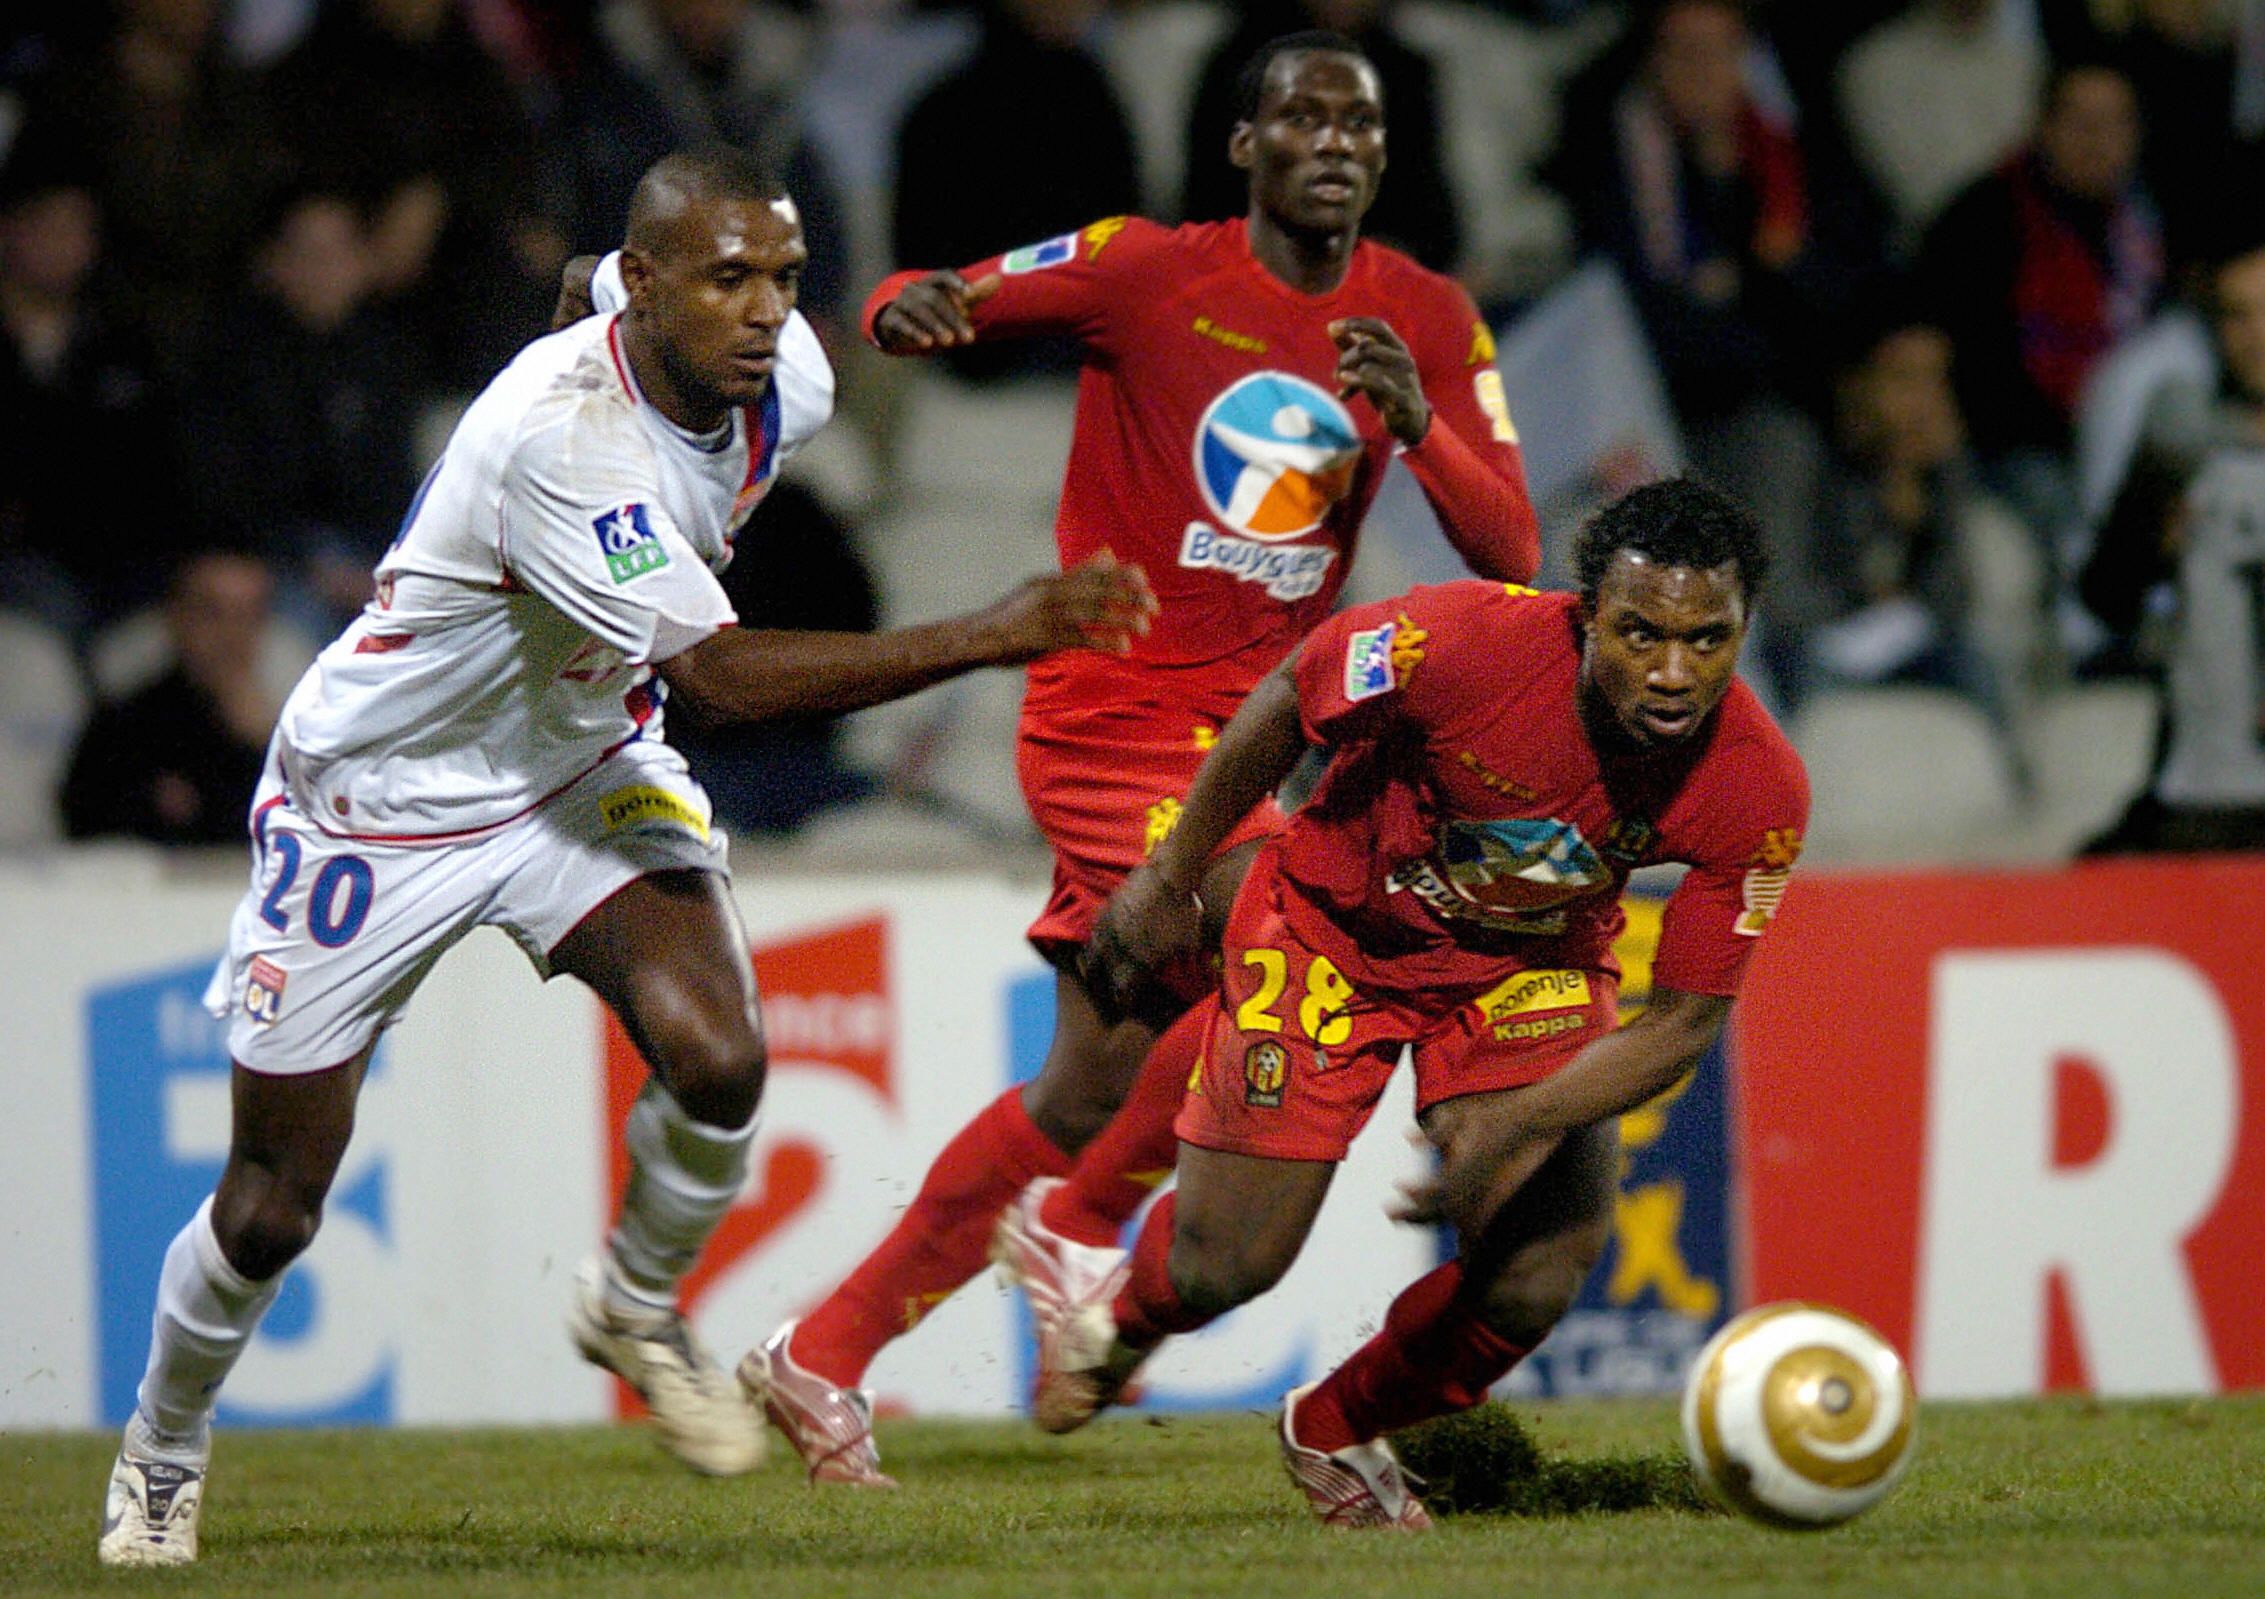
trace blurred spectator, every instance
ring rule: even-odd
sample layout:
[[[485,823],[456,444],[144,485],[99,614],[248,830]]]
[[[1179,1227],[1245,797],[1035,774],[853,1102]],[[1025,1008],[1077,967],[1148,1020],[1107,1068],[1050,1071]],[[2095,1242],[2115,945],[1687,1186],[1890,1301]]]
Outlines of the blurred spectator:
[[[240,843],[277,709],[262,685],[258,664],[270,620],[271,576],[261,560],[241,553],[208,550],[182,559],[173,575],[163,613],[175,661],[163,676],[123,700],[98,708],[80,737],[59,797],[66,833],[72,839],[121,834],[167,844]]]
[[[776,484],[744,533],[722,580],[743,627],[868,632],[878,624],[879,610],[874,585],[845,524],[812,492],[790,477]],[[704,727],[673,712],[668,740],[683,751],[726,825],[740,830],[777,834],[793,831],[825,808],[862,798],[874,790],[873,780],[845,762],[839,719],[814,717],[721,727]]]
[[[1820,405],[1829,380],[1820,355],[1835,317],[1857,298],[1877,265],[1866,212],[1851,180],[1814,170],[1810,152],[1746,84],[1752,41],[1735,0],[1672,0],[1655,14],[1638,74],[1614,99],[1607,123],[1592,136],[1569,127],[1561,188],[1584,206],[1583,237],[1618,263],[1639,308],[1678,414],[1692,467],[1751,506],[1781,552],[1804,542],[1823,439],[1805,407]]]
[[[1867,34],[1843,60],[1837,77],[1841,111],[1853,148],[1891,206],[1901,246],[1908,251],[1943,203],[1998,165],[2025,141],[2033,125],[2044,64],[2035,43],[2008,32],[1999,18],[2006,0],[1915,0],[1905,14]]]
[[[0,431],[0,604],[37,614],[83,647],[92,628],[155,597],[166,543],[177,536],[182,497],[171,450],[174,433],[166,389],[148,343],[98,302],[93,291],[102,252],[102,217],[88,181],[63,152],[27,139],[18,142],[0,176],[0,412],[8,421]]]
[[[2161,225],[2138,180],[2139,109],[2127,78],[2111,65],[2081,60],[2055,69],[2033,144],[1955,199],[1928,231],[1915,269],[1929,314],[1954,338],[1960,398],[1980,457],[1999,489],[2043,540],[2058,541],[2066,534],[2075,503],[2070,451],[2072,419],[2086,376],[2116,341],[2147,318],[2161,290],[2165,269]]]
[[[453,0],[334,0],[322,8],[307,38],[274,66],[266,81],[279,133],[307,180],[357,198],[369,215],[374,292],[402,303],[440,380],[457,388],[477,388],[518,349],[529,329],[541,326],[567,252],[565,239],[538,214],[533,128],[502,68],[482,49]]]
[[[805,26],[782,7],[748,0],[608,0],[598,14],[599,47],[568,86],[562,130],[546,143],[546,158],[568,167],[569,235],[575,249],[596,252],[616,246],[631,193],[642,171],[669,151],[718,141],[749,151],[781,174],[798,204],[810,253],[800,307],[824,329],[843,314],[850,261],[843,206],[835,180],[806,131],[795,95],[809,53]]]
[[[2173,587],[2194,512],[2192,493],[2205,467],[2223,452],[2238,460],[2265,441],[2258,433],[2259,405],[2265,402],[2265,248],[2232,255],[2212,277],[2211,359],[2207,370],[2166,376],[2149,399],[2136,448],[2078,581],[2079,594],[2089,611],[2105,625],[2116,644],[2101,670],[2157,671],[2165,664],[2168,645],[2162,620],[2178,610]]]
[[[2159,396],[2134,473],[2141,481],[2126,498],[2153,508],[2153,518],[2134,515],[2130,542],[2101,550],[2119,555],[2123,570],[2088,569],[2086,591],[2097,603],[2109,589],[2140,589],[2166,568],[2175,571],[2178,617],[2167,648],[2168,686],[2165,747],[2152,786],[2095,849],[2265,848],[2265,539],[2265,246],[2230,257],[2216,276],[2215,344],[2222,372],[2216,385],[2173,385]]]
[[[2026,703],[2029,680],[2044,633],[2043,565],[2018,518],[1978,488],[1965,455],[1965,432],[1952,385],[1953,347],[1939,328],[1907,321],[1887,327],[1843,378],[1836,444],[1806,558],[1794,563],[1776,611],[1764,613],[1785,649],[1775,652],[1785,699],[1795,707],[1811,688],[1884,683],[1921,683],[1961,690],[2010,726]]]
[[[1248,202],[1243,174],[1224,159],[1228,137],[1244,109],[1238,103],[1237,73],[1261,44],[1280,35],[1316,28],[1352,38],[1373,63],[1383,88],[1390,147],[1388,174],[1361,228],[1364,236],[1398,247],[1434,271],[1454,273],[1461,263],[1463,234],[1457,198],[1448,179],[1443,153],[1437,67],[1430,58],[1406,41],[1394,23],[1394,0],[1258,0],[1242,9],[1235,27],[1211,53],[1203,70],[1190,115],[1182,206],[1185,221],[1210,221],[1242,216]]]
[[[2146,188],[2162,214],[2166,243],[2175,263],[2210,256],[2225,242],[2221,221],[2238,216],[2237,227],[2248,227],[2265,193],[2256,144],[2237,139],[2235,128],[2237,53],[2235,6],[2227,0],[2131,0],[2127,25],[2110,36],[2109,55],[2125,72],[2145,113],[2146,134],[2140,157]],[[2265,15],[2252,11],[2252,27],[2265,29]]]
[[[1103,68],[1083,43],[1101,8],[1098,0],[990,0],[982,9],[982,30],[975,54],[928,89],[912,107],[898,130],[892,244],[897,263],[953,267],[1072,230],[1098,218],[1136,211],[1140,203],[1138,165],[1128,118]],[[1073,371],[1078,357],[1068,343],[1025,341],[953,353],[949,365],[963,376],[983,377],[1030,370]]]
[[[382,271],[361,212],[346,195],[311,187],[278,198],[260,238],[246,290],[224,313],[189,404],[188,449],[197,514],[207,538],[255,542],[280,571],[304,586],[321,608],[310,629],[325,637],[365,602],[371,574],[416,486],[414,435],[420,395],[420,351],[392,309],[372,299]]]
[[[114,0],[108,25],[92,48],[67,54],[30,86],[23,139],[72,150],[88,165],[107,226],[107,261],[122,311],[153,340],[168,371],[176,375],[201,338],[204,312],[226,281],[276,160],[254,83],[226,54],[218,0]]]

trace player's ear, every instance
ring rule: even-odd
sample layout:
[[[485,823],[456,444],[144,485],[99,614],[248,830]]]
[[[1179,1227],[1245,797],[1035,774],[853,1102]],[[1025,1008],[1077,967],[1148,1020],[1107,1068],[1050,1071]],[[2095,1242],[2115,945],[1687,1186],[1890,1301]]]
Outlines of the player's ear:
[[[1253,166],[1252,143],[1253,137],[1252,124],[1246,120],[1239,120],[1233,125],[1228,144],[1228,157],[1231,164],[1237,168],[1247,171]]]
[[[650,256],[636,246],[625,244],[620,253],[619,265],[625,289],[632,307],[640,306],[651,292],[655,274],[654,265]]]

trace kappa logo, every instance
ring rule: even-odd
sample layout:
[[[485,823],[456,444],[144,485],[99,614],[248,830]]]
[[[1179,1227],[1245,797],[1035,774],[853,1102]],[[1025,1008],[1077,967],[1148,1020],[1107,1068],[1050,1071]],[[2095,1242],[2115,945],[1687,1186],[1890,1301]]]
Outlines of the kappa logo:
[[[280,1016],[287,979],[286,970],[262,956],[254,956],[250,964],[244,1003],[245,1011],[253,1021],[263,1026],[272,1025]]]
[[[1097,258],[1111,241],[1126,228],[1130,219],[1121,215],[1098,220],[1083,229],[1083,237],[1087,245],[1087,257],[1089,261]]]
[[[622,504],[591,521],[613,583],[622,584],[669,565],[668,554],[651,524],[647,506],[639,501]]]
[[[1284,1046],[1274,1040],[1263,1040],[1250,1046],[1246,1052],[1244,1064],[1245,1094],[1246,1103],[1257,1108],[1279,1108],[1283,1102],[1289,1056]]]
[[[1317,528],[1348,491],[1361,455],[1361,442],[1349,412],[1331,393],[1313,383],[1280,371],[1260,371],[1241,378],[1213,400],[1196,426],[1193,470],[1209,510],[1232,532],[1269,542],[1295,538]]]
[[[1001,259],[1001,270],[1004,274],[1017,275],[1065,264],[1075,258],[1080,235],[1074,231],[1031,245],[1009,251]]]

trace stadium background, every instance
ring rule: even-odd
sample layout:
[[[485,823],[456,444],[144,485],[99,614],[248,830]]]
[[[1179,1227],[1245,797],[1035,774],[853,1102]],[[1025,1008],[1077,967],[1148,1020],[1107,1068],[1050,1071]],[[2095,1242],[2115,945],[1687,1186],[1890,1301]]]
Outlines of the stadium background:
[[[2046,663],[2016,720],[1941,684],[1833,685],[1788,710],[1819,800],[1807,857],[1722,1051],[1680,1095],[1628,1119],[1629,1170],[1614,1250],[1577,1313],[1515,1382],[1550,1393],[1661,1391],[1723,1314],[1763,1297],[1821,1297],[1868,1316],[1900,1342],[1931,1395],[2199,1392],[2265,1385],[2265,1313],[2246,1290],[2264,1246],[2265,968],[2249,935],[2265,869],[2242,859],[2071,861],[2147,781],[2159,689]],[[1046,1032],[1043,972],[1019,941],[1045,870],[1011,783],[1015,679],[1002,674],[937,690],[788,751],[849,781],[734,849],[778,1056],[756,1188],[734,1215],[694,1290],[714,1341],[735,1348],[815,1298],[885,1225],[936,1147],[1000,1083],[1028,1069]],[[125,600],[96,622],[39,608],[14,587],[0,623],[2,1013],[13,1030],[0,1131],[0,1271],[50,1288],[0,1302],[0,1428],[117,1422],[141,1363],[157,1251],[216,1174],[225,1137],[225,1059],[196,1001],[242,875],[239,852],[64,841],[53,792],[88,707],[163,668],[162,622]],[[563,1420],[605,1415],[619,1399],[575,1360],[557,1326],[566,1274],[602,1224],[617,1168],[623,1049],[583,994],[539,987],[502,939],[475,939],[449,958],[385,1048],[325,1231],[228,1392],[232,1422]],[[1541,181],[1556,110],[1623,36],[1623,8],[1538,1],[1492,8],[1410,2],[1390,19],[1438,63],[1446,176],[1465,226],[1458,266],[1487,304],[1551,546],[1608,483],[1688,463],[1683,425],[1622,274],[1577,249],[1572,204]],[[1058,371],[980,382],[871,361],[840,339],[845,414],[801,466],[891,621],[969,606],[1046,561],[1071,391]],[[767,40],[800,127],[834,164],[849,305],[888,261],[893,120],[975,47],[978,23],[955,8],[719,6],[738,30]],[[1353,1345],[1436,1245],[1381,1219],[1407,1116],[1393,1101],[1361,1145],[1304,1264],[1283,1290],[1160,1362],[1152,1403],[1228,1409],[1268,1400]],[[227,263],[156,260],[94,153],[42,132],[45,85],[137,27],[196,18],[249,91],[296,59],[321,14],[287,0],[134,3],[8,23],[2,117],[15,160],[92,188],[107,206],[102,285],[167,280],[224,299]],[[1187,86],[1226,9],[1156,3],[1099,10],[1084,34],[1134,129],[1143,202],[1171,213]],[[875,1367],[883,1401],[923,1413],[1005,1413],[1025,1391],[1029,1343],[1011,1300],[981,1284]],[[532,140],[609,37],[591,8],[398,3],[435,14],[495,67]],[[541,319],[541,251],[487,241],[516,271],[447,309],[406,290],[394,310],[456,353],[511,346]],[[1394,478],[1366,535],[1356,598],[1453,572],[1413,486]],[[1789,5],[1759,13],[1786,93],[1820,80],[1895,5],[1854,6],[1822,43]],[[287,684],[320,635],[324,597],[287,550],[265,550],[284,587],[261,639],[265,679]],[[153,483],[123,516],[146,583],[228,500]],[[412,445],[430,451],[476,373],[429,367]],[[1997,7],[2043,51],[2066,7]],[[2248,71],[2256,8],[2232,4],[2221,40]],[[988,185],[1015,152],[996,142],[968,157]],[[2092,8],[2115,34],[2147,6]],[[22,548],[32,509],[11,501],[7,536]],[[547,244],[584,243],[560,213]],[[2249,194],[2229,164],[2222,205]],[[115,442],[74,438],[81,462]]]

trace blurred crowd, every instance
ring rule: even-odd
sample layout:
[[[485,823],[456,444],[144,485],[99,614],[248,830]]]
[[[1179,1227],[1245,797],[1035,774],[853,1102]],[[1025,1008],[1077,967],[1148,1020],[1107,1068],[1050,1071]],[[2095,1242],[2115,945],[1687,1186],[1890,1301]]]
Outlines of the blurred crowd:
[[[1784,712],[1848,685],[1925,684],[1967,697],[2017,749],[2027,706],[2053,684],[2104,676],[2160,683],[2168,711],[2154,782],[2111,845],[2265,843],[2265,641],[2265,0],[1254,0],[1004,0],[948,7],[875,0],[104,0],[15,9],[0,24],[0,650],[11,663],[51,640],[63,674],[32,712],[78,695],[60,811],[68,834],[232,840],[279,691],[274,634],[320,642],[354,608],[456,405],[544,324],[562,262],[613,242],[637,174],[667,149],[718,138],[763,152],[789,176],[813,247],[803,306],[848,373],[844,416],[886,459],[889,406],[864,399],[850,321],[863,290],[894,265],[953,265],[1122,211],[1200,220],[1241,211],[1240,178],[1223,158],[1235,66],[1265,37],[1320,26],[1361,40],[1386,84],[1391,166],[1368,232],[1463,280],[1497,325],[1510,328],[1586,263],[1610,264],[1666,397],[1683,462],[1753,504],[1781,555],[1750,673]],[[744,613],[775,625],[871,626],[879,606],[845,510],[803,487],[773,502],[731,581]],[[775,832],[869,788],[823,725],[709,740],[701,756],[727,818]],[[1010,382],[1068,359],[1042,349],[962,365],[963,382]],[[1644,462],[1598,460],[1599,493]]]

